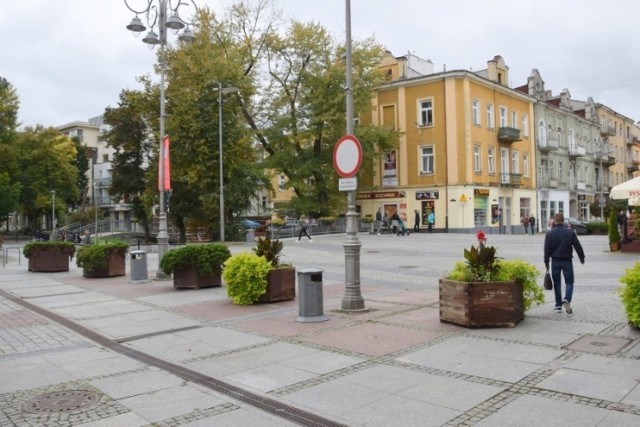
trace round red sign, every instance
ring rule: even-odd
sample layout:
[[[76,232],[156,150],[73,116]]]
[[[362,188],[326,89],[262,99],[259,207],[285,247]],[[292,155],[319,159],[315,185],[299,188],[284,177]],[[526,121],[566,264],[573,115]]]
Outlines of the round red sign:
[[[339,175],[344,178],[350,178],[356,175],[362,162],[362,148],[360,143],[355,136],[347,134],[340,139],[335,145],[333,155],[334,168]]]

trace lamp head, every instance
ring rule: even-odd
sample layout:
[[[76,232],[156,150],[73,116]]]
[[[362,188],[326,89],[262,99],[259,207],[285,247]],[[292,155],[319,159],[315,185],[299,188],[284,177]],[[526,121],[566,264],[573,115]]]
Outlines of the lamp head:
[[[160,39],[159,39],[157,34],[154,31],[150,30],[145,36],[142,40],[145,43],[151,46],[154,46],[160,43]]]
[[[131,31],[135,33],[133,34],[138,34],[146,29],[142,22],[138,17],[137,14],[126,27],[126,28]]]
[[[179,40],[184,42],[189,43],[193,42],[195,40],[195,36],[193,32],[187,27],[183,30],[183,31],[178,38]]]

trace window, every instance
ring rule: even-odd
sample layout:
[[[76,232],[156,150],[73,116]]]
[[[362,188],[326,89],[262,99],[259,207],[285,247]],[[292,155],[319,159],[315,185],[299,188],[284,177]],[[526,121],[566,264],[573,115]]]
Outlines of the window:
[[[488,103],[487,108],[487,128],[492,129],[495,127],[494,114],[493,105]]]
[[[524,114],[522,118],[522,127],[523,135],[526,137],[530,136],[529,135],[529,126],[528,115],[526,114]]]
[[[548,163],[549,171],[549,175],[550,179],[555,180],[556,178],[556,174],[554,161],[553,159],[549,159]]]
[[[488,159],[488,172],[491,174],[495,174],[495,148],[493,147],[488,147],[487,157]]]
[[[504,183],[510,183],[509,164],[509,150],[506,148],[501,148],[501,182]]]
[[[544,147],[546,147],[547,143],[547,136],[545,127],[545,123],[542,119],[539,123],[539,129],[540,145]]]
[[[578,147],[576,147],[575,137],[573,129],[569,129],[569,147],[570,151],[573,150],[574,150]]]
[[[103,161],[104,163],[108,163],[109,161],[109,155],[107,154],[103,154]]]
[[[419,126],[433,126],[433,99],[426,99],[418,101],[418,106]]]
[[[506,107],[499,106],[499,113],[500,127],[506,127],[507,125],[507,111]]]
[[[474,167],[474,172],[481,172],[481,160],[480,145],[474,145],[473,151]]]
[[[479,100],[475,99],[472,102],[472,108],[473,124],[476,125],[480,125],[480,114],[479,107],[480,109],[480,104]]]
[[[279,180],[278,187],[280,192],[284,191],[285,189],[285,176],[286,175],[282,174],[279,176]]]
[[[529,176],[529,158],[528,154],[523,154],[523,176],[528,178]]]
[[[519,153],[516,151],[512,151],[511,154],[511,168],[512,172],[516,174],[519,173]]]
[[[560,182],[565,182],[564,175],[564,162],[562,161],[558,161],[558,177]]]
[[[517,112],[513,111],[511,113],[511,126],[512,128],[516,128],[518,127],[517,118]]]
[[[420,147],[420,172],[424,174],[434,174],[434,145],[428,145]]]

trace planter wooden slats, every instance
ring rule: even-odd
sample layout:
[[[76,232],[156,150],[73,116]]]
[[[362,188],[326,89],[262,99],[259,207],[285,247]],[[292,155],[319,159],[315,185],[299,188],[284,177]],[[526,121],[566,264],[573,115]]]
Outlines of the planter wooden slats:
[[[220,271],[214,271],[211,275],[205,276],[199,275],[194,267],[176,267],[173,272],[173,280],[174,288],[178,289],[181,288],[196,289],[212,287],[220,287],[222,283]]]
[[[90,278],[99,278],[121,276],[125,276],[125,254],[119,254],[114,252],[109,254],[107,262],[107,267],[100,269],[95,269],[89,272],[86,267],[83,267],[83,276]]]
[[[440,279],[439,285],[440,301],[440,320],[463,326],[473,327],[494,326],[503,326],[514,327],[524,316],[523,291],[522,285],[516,282],[462,282],[446,279]]]
[[[51,250],[45,251],[34,251],[29,257],[28,266],[28,270],[34,272],[60,272],[69,271],[69,263],[70,259],[68,254],[64,252],[59,252]]]
[[[267,276],[267,281],[268,281],[266,293],[260,297],[259,302],[275,302],[295,299],[295,288],[296,280],[295,267],[279,267],[270,270]]]

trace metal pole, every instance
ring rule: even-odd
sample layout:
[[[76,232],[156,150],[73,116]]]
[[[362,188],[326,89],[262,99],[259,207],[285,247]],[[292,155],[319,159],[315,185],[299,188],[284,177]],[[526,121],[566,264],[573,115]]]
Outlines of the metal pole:
[[[53,190],[51,191],[52,199],[52,234],[54,233],[55,233],[55,194],[56,194],[55,190]],[[54,236],[52,235],[51,238],[52,241],[54,237]]]
[[[167,33],[166,35],[167,4],[167,0],[159,0],[159,26],[160,52],[159,56],[160,60],[160,95],[159,150],[159,206],[160,210],[159,215],[159,228],[157,237],[158,245],[158,262],[160,262],[168,249],[168,242],[169,238],[168,233],[165,199],[164,176],[164,160],[165,156],[163,142],[165,135],[165,84],[166,62],[166,51]],[[169,279],[170,277],[163,272],[158,265],[156,276],[157,280]]]
[[[222,100],[223,90],[221,82],[218,82],[218,105],[219,109],[218,113],[219,139],[219,184],[220,224],[220,242],[225,242],[224,213],[224,193],[223,170],[223,141]]]
[[[95,176],[94,178],[94,211],[95,233],[95,241],[97,244],[98,238],[98,187],[98,183],[95,179]]]
[[[346,230],[347,235],[343,245],[345,253],[345,294],[342,301],[342,310],[351,312],[356,311],[367,311],[364,304],[364,300],[361,294],[360,283],[360,252],[361,244],[357,236],[356,211],[356,198],[355,191],[348,191],[347,197]],[[345,0],[346,12],[346,110],[347,134],[352,135],[354,131],[353,112],[352,71],[351,40],[351,15],[350,0]]]

